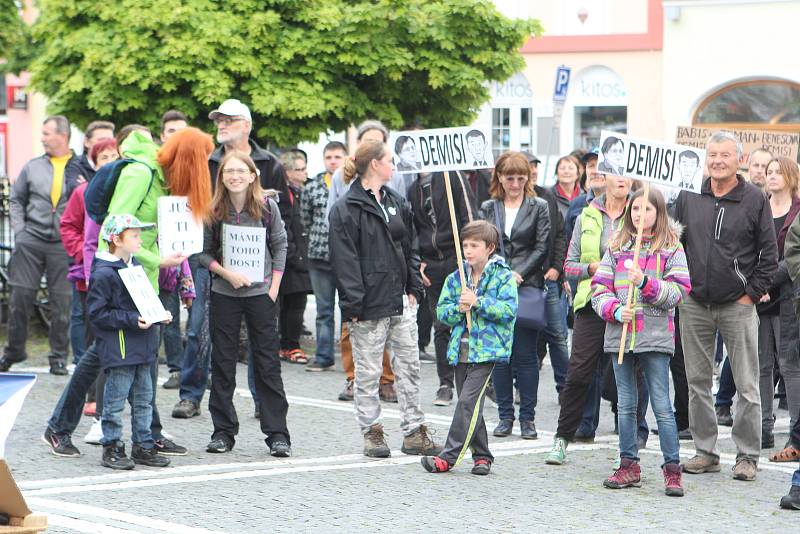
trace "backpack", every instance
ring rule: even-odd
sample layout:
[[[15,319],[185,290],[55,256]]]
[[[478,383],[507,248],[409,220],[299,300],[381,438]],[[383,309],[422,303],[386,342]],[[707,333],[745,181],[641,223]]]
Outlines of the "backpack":
[[[84,193],[85,207],[87,213],[94,222],[101,225],[108,214],[108,207],[113,196],[121,172],[129,163],[145,163],[132,159],[119,159],[101,167],[90,181]],[[138,212],[147,197],[155,179],[156,171],[148,166],[151,172],[150,181],[145,196],[136,211]]]

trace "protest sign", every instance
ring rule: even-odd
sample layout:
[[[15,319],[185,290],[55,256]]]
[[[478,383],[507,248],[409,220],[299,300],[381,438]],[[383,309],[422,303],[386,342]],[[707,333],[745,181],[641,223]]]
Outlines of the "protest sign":
[[[135,266],[117,270],[139,313],[144,320],[149,323],[158,323],[167,320],[170,316],[163,306],[141,265]]]
[[[265,268],[265,259],[267,232],[265,227],[249,227],[224,224],[222,237],[223,257],[223,268],[243,274],[253,283],[264,282]]]
[[[397,173],[437,172],[489,168],[494,167],[494,158],[489,142],[491,138],[489,130],[469,127],[392,132],[390,139],[390,146],[393,152],[393,159]]]
[[[180,196],[165,196],[158,199],[158,240],[160,253],[163,258],[178,252],[187,255],[203,252],[203,227],[194,217],[188,205],[188,197]]]
[[[761,148],[767,149],[775,156],[784,156],[796,161],[798,156],[798,145],[800,145],[800,132],[785,132],[724,128],[734,134],[742,144],[744,154],[743,161],[739,163],[744,168],[748,168],[749,154],[755,150]],[[676,143],[687,146],[705,148],[708,139],[717,129],[689,126],[677,126]]]
[[[598,161],[598,171],[604,173],[650,182],[662,186],[687,190],[699,194],[702,185],[705,150],[698,148],[636,138],[603,129],[601,133],[601,148]]]

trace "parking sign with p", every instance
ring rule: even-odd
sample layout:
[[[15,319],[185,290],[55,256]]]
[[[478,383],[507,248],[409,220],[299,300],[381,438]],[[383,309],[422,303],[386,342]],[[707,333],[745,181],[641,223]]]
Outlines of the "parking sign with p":
[[[562,65],[558,67],[556,77],[553,97],[553,101],[562,103],[566,100],[570,76],[571,68]]]

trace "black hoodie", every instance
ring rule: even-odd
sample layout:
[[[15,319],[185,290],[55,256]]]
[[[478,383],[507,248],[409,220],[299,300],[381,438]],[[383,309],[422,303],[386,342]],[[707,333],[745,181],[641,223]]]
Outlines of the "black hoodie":
[[[426,179],[417,177],[409,188],[408,197],[413,212],[415,228],[417,232],[419,253],[423,261],[455,259],[456,253],[443,173],[437,172],[430,175],[429,188]],[[461,230],[470,220],[471,211],[470,200],[456,172],[450,172],[450,179],[458,229],[460,235]],[[430,199],[426,204],[426,198]]]

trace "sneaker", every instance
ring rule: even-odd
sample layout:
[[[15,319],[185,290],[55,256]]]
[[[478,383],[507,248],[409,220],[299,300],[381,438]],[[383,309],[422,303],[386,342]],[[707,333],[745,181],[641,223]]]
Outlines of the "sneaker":
[[[50,448],[53,455],[61,457],[80,457],[81,455],[80,451],[73,445],[70,434],[56,434],[48,427],[42,437],[42,439]]]
[[[711,456],[697,454],[682,465],[683,471],[692,474],[697,474],[715,472],[719,472],[720,470],[719,459]]]
[[[93,417],[97,416],[97,409],[96,402],[88,402],[84,404],[83,413],[84,416]]]
[[[134,461],[125,455],[125,445],[121,441],[117,441],[103,446],[103,452],[101,460],[101,465],[116,470],[130,470],[134,469],[135,465]]]
[[[170,459],[161,455],[155,448],[144,448],[137,444],[134,444],[132,448],[131,457],[134,463],[153,467],[166,467],[170,465]]]
[[[441,385],[437,391],[435,400],[434,400],[433,404],[437,406],[448,406],[452,403],[453,397],[453,392],[452,388],[446,385]]]
[[[218,438],[212,440],[207,446],[206,451],[210,453],[226,453],[231,451],[232,447],[225,441],[222,439]]]
[[[386,384],[380,384],[379,389],[379,396],[380,400],[385,402],[392,403],[397,403],[398,401],[394,384],[392,383],[388,383]]]
[[[383,458],[387,458],[391,456],[391,451],[386,443],[382,425],[376,424],[369,428],[369,429],[364,435],[364,455],[368,457]]]
[[[343,390],[339,395],[337,400],[344,401],[353,401],[354,397],[353,388],[354,387],[353,380],[347,380],[345,386]]]
[[[91,427],[88,433],[84,436],[83,441],[88,444],[97,445],[101,445],[101,440],[103,436],[102,429],[102,425],[100,419],[94,419]]]
[[[332,371],[336,369],[333,363],[329,364],[322,364],[315,361],[315,362],[308,364],[305,369],[308,372],[317,372]]]
[[[185,456],[188,452],[187,448],[176,444],[170,439],[165,436],[163,439],[155,440],[155,449],[160,455],[169,456]]]
[[[757,471],[757,466],[756,462],[749,458],[739,458],[737,461],[733,469],[733,478],[737,480],[747,481],[751,481],[755,480]]]
[[[513,426],[513,420],[502,419],[498,424],[493,431],[493,436],[498,437],[507,437],[512,434]]]
[[[546,456],[545,463],[551,465],[562,465],[565,461],[566,457],[567,441],[565,438],[555,437],[552,449]]]
[[[668,496],[684,497],[684,490],[682,486],[682,475],[680,465],[676,463],[670,463],[672,464],[667,464],[662,468],[665,485],[665,494]]]
[[[432,473],[441,473],[446,472],[452,469],[452,465],[451,465],[445,460],[437,456],[423,456],[420,461],[422,466],[427,472]]]
[[[0,372],[7,372],[10,370],[11,366],[15,364],[20,362],[13,361],[4,356],[0,358]]]
[[[60,360],[55,360],[50,363],[50,374],[58,376],[64,376],[68,375],[68,371],[64,362]]]
[[[492,465],[491,461],[486,458],[479,458],[474,460],[474,464],[471,473],[474,475],[479,475],[484,476],[489,474]]]
[[[420,348],[419,353],[419,359],[421,363],[426,363],[435,364],[437,360],[435,355],[432,355],[425,350]]]
[[[769,449],[774,448],[775,444],[774,435],[772,432],[762,432],[761,443],[761,449]]]
[[[780,503],[780,507],[784,509],[795,510],[800,510],[800,486],[794,484],[790,489],[788,494],[781,498]]]
[[[522,439],[530,440],[534,440],[538,438],[538,434],[535,426],[534,421],[521,421],[520,424],[521,435]]]
[[[169,377],[162,387],[165,389],[180,389],[180,371],[171,372]]]
[[[172,418],[188,419],[200,415],[200,409],[199,404],[187,399],[182,399],[174,406],[172,413]]]
[[[276,457],[283,458],[287,458],[291,456],[291,448],[289,443],[282,439],[275,439],[269,446],[271,456]]]
[[[422,424],[412,433],[404,437],[401,452],[408,455],[420,455],[433,456],[437,455],[441,452],[442,447],[434,442],[430,432],[426,425]]]
[[[717,425],[730,427],[733,425],[733,418],[732,418],[730,406],[717,406],[715,410],[716,411]]]
[[[629,487],[641,487],[640,465],[637,462],[629,458],[623,458],[619,468],[609,477],[603,483],[604,487],[612,489],[621,489]]]

